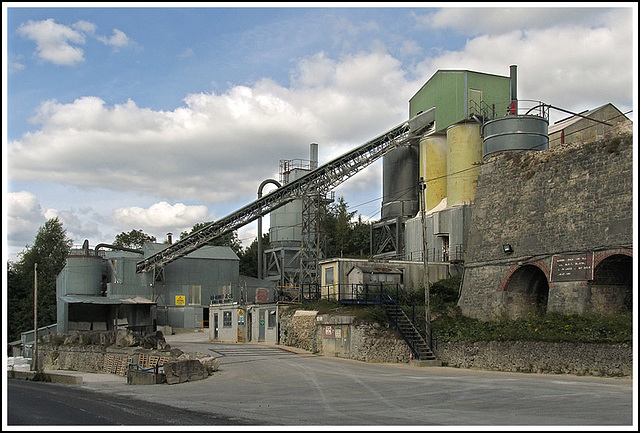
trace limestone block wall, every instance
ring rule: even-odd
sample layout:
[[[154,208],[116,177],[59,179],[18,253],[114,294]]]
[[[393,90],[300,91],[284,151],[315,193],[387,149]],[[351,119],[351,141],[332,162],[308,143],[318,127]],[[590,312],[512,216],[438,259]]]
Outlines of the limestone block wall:
[[[631,376],[633,372],[633,354],[632,345],[622,344],[586,344],[570,343],[485,341],[481,342],[439,342],[434,351],[443,366],[512,372],[609,376]],[[281,344],[308,349],[315,347],[314,353],[368,362],[407,363],[410,359],[410,350],[404,341],[392,328],[373,322],[357,322],[351,316],[305,313],[306,320],[294,322],[295,311],[289,310],[281,314]],[[302,323],[305,331],[300,332]]]
[[[518,267],[530,264],[541,270],[549,280],[552,258],[554,254],[593,252],[597,261],[608,255],[620,253],[630,255],[633,243],[633,143],[631,139],[594,143],[556,146],[545,151],[520,153],[508,152],[495,154],[486,159],[480,169],[471,221],[463,282],[459,305],[466,316],[489,320],[505,312],[505,306],[514,294],[504,292],[505,283]],[[592,308],[586,281],[555,284],[551,282],[549,289],[549,306],[552,311],[581,313]],[[510,244],[514,252],[506,255],[502,248],[503,244]]]
[[[588,344],[533,342],[459,342],[439,343],[436,354],[443,364],[451,367],[468,368],[512,372],[567,374],[605,376],[631,376],[633,372],[633,353],[631,345],[617,344]]]

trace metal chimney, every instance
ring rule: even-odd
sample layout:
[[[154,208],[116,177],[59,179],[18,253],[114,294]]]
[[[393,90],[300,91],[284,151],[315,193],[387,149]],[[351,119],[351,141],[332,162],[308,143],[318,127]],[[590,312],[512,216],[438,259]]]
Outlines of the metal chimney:
[[[511,65],[510,68],[510,114],[517,115],[518,111],[517,92],[517,65]]]
[[[168,233],[167,234],[167,242],[170,246],[172,243],[172,233],[170,232]]]
[[[316,143],[311,143],[310,146],[310,169],[313,170],[317,168],[318,166],[318,144]]]

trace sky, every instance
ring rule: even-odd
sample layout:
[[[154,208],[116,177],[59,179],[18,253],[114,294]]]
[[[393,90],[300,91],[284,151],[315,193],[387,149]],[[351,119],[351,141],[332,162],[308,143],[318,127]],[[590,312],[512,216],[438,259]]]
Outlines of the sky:
[[[329,3],[260,3],[260,8],[238,3],[159,3],[157,8],[118,3],[19,3],[3,2],[3,248],[4,259],[14,261],[34,240],[37,231],[48,219],[58,216],[74,245],[112,243],[117,234],[139,229],[163,242],[170,231],[176,239],[196,224],[219,219],[256,200],[259,183],[270,178],[278,180],[280,160],[309,159],[309,143],[317,143],[320,165],[366,142],[408,119],[409,100],[438,69],[466,69],[509,77],[509,65],[518,65],[518,97],[578,112],[611,103],[633,120],[637,85],[637,4],[609,2],[579,9],[574,3],[497,3],[367,3]],[[379,219],[382,190],[382,166],[380,160],[336,188],[335,193],[366,221]],[[238,230],[238,236],[246,247],[257,237],[256,221]],[[551,110],[551,122],[567,117],[567,113]],[[269,218],[263,218],[263,233],[269,228]]]

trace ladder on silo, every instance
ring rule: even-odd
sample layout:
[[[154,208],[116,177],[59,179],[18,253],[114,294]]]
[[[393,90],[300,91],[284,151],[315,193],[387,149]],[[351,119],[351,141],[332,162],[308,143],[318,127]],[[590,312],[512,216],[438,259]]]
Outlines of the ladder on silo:
[[[404,145],[409,145],[411,141],[419,138],[423,131],[435,121],[435,107],[419,114],[373,139],[335,159],[313,170],[307,174],[277,189],[234,212],[210,224],[137,263],[135,272],[154,272],[154,279],[163,274],[164,266],[206,245],[212,240],[235,230],[298,198],[303,198],[321,191],[328,191],[334,188],[397,147]]]

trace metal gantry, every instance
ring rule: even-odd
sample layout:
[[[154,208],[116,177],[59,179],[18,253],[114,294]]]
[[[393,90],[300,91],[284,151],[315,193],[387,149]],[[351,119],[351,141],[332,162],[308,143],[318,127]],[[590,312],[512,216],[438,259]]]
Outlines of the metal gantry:
[[[235,230],[298,198],[302,198],[315,194],[319,191],[327,191],[336,187],[392,150],[402,145],[408,145],[412,139],[417,139],[423,129],[435,121],[435,109],[432,108],[395,127],[390,130],[299,178],[277,189],[234,212],[212,223],[138,262],[136,268],[137,272],[153,272],[157,275],[168,264],[204,246],[212,240]]]

